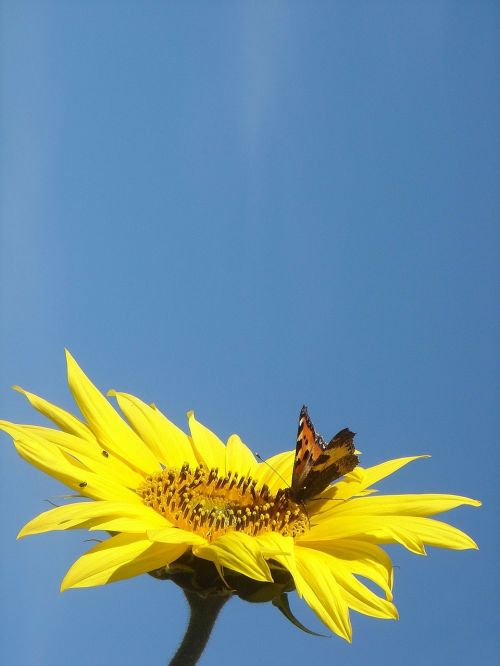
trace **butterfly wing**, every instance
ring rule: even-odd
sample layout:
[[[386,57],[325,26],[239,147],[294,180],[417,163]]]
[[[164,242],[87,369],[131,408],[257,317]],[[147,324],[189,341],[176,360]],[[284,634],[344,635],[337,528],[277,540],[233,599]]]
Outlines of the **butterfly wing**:
[[[359,462],[358,458],[354,453],[355,449],[353,441],[355,433],[351,432],[347,427],[334,436],[330,442],[326,445],[321,454],[315,461],[308,475],[302,494],[303,501],[321,493],[326,488],[334,481],[340,477],[350,472],[356,467]]]
[[[291,493],[293,497],[297,497],[301,492],[305,486],[307,478],[316,460],[321,456],[324,443],[323,439],[315,433],[314,427],[309,417],[307,407],[304,405],[301,410],[299,418],[294,465],[292,474]]]
[[[290,496],[296,501],[304,501],[320,493],[336,479],[353,470],[359,461],[354,453],[353,432],[346,428],[335,435],[327,445],[321,436],[317,435],[308,414],[307,409],[304,405],[300,413],[295,458],[290,491]]]

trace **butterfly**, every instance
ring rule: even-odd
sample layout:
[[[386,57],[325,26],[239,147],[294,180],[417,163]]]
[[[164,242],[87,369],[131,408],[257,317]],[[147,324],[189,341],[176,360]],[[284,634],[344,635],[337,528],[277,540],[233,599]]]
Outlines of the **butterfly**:
[[[321,436],[317,434],[309,417],[307,408],[304,404],[300,412],[297,437],[296,450],[289,496],[293,501],[303,502],[320,493],[335,480],[353,470],[360,461],[354,453],[355,449],[353,442],[355,433],[346,428],[337,433],[327,444]]]

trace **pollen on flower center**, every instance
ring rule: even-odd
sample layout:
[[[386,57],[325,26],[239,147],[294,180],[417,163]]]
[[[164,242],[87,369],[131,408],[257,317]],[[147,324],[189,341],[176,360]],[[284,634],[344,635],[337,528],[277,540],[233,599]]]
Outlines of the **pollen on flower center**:
[[[285,536],[295,536],[305,531],[308,525],[308,519],[303,507],[290,499],[286,490],[279,490],[276,495],[272,495],[267,486],[257,487],[257,482],[249,476],[242,476],[234,472],[229,472],[223,476],[219,476],[218,470],[199,466],[193,470],[186,464],[180,470],[166,469],[147,477],[137,491],[146,506],[150,506],[177,527],[197,533],[211,541],[228,531],[235,530],[244,532],[253,536],[270,531],[277,532]]]

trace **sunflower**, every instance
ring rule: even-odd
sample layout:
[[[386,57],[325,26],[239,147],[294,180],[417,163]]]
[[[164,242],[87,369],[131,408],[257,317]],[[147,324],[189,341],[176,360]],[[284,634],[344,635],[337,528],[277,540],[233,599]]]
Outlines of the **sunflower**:
[[[352,633],[349,608],[372,617],[397,619],[397,611],[392,599],[393,572],[391,560],[380,544],[398,543],[414,553],[425,554],[425,545],[458,550],[478,547],[463,531],[428,517],[464,504],[478,507],[481,502],[461,496],[441,494],[375,495],[373,485],[421,456],[399,458],[366,468],[359,466],[321,493],[321,497],[300,503],[293,501],[288,490],[295,454],[290,450],[260,462],[237,435],[231,435],[226,444],[188,412],[189,436],[156,408],[127,393],[109,391],[125,417],[125,421],[67,353],[68,381],[83,420],[33,394],[16,387],[34,407],[59,427],[53,428],[0,422],[0,427],[12,437],[18,453],[30,463],[70,487],[81,500],[48,510],[24,525],[18,537],[51,531],[81,528],[110,534],[73,563],[62,582],[61,590],[101,585],[147,573],[176,583],[201,595],[236,594],[250,601],[272,601],[296,624],[286,601],[286,593],[295,589],[329,629],[350,642]],[[359,576],[377,585],[379,595],[362,583]]]

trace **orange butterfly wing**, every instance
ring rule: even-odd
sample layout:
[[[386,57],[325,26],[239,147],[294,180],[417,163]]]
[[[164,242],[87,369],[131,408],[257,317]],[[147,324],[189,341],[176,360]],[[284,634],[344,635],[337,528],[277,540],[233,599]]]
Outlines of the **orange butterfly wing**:
[[[307,408],[303,405],[299,418],[295,459],[293,469],[290,496],[295,501],[302,502],[320,493],[336,479],[353,470],[359,461],[354,452],[353,433],[347,428],[336,434],[327,445],[322,437],[316,433],[308,414]]]

